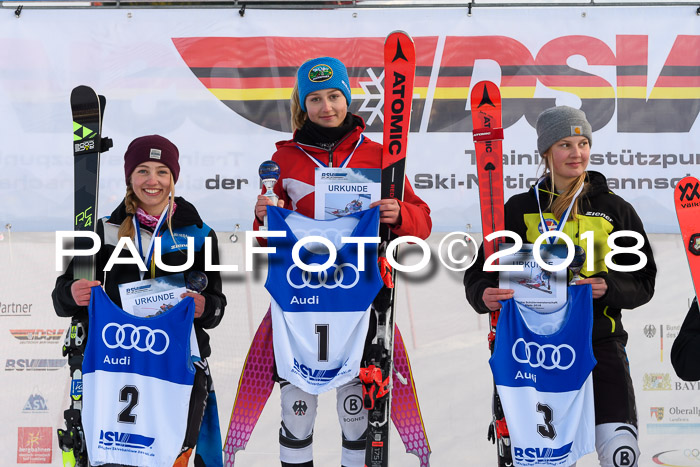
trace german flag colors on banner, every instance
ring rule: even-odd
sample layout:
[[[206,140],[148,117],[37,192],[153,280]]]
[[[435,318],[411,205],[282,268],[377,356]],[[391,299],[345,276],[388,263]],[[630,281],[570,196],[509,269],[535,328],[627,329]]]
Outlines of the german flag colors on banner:
[[[290,132],[290,99],[295,82],[296,70],[306,60],[321,56],[332,56],[342,61],[348,69],[353,100],[349,110],[363,116],[370,132],[382,132],[381,116],[383,100],[383,51],[384,37],[370,38],[315,38],[271,37],[221,38],[174,38],[173,42],[186,63],[195,75],[217,98],[246,119],[271,129]],[[424,37],[416,41],[417,57],[417,69],[413,103],[412,130],[417,130],[424,106],[437,42],[437,37]]]
[[[689,132],[700,110],[700,36],[677,35],[656,81],[648,83],[649,37],[644,35],[618,35],[614,50],[596,37],[571,35],[558,37],[546,43],[537,51],[532,51],[516,39],[505,36],[447,36],[440,48],[436,36],[415,37],[417,60],[411,131],[417,131],[429,101],[428,132],[471,132],[471,115],[467,103],[476,61],[489,60],[497,63],[501,73],[500,87],[503,99],[503,127],[508,128],[523,117],[532,125],[541,111],[556,104],[554,98],[534,97],[537,85],[576,95],[581,101],[581,107],[587,114],[594,131],[606,126],[617,114],[618,131],[630,133]],[[216,97],[241,116],[266,128],[289,132],[289,101],[295,81],[296,70],[306,60],[321,56],[332,56],[345,62],[350,77],[353,100],[350,110],[364,118],[370,132],[381,132],[381,116],[383,97],[382,37],[359,37],[335,38],[262,36],[258,37],[207,37],[173,38],[173,43],[191,71]],[[575,68],[567,62],[572,55],[580,55],[591,66],[616,71],[615,80]]]

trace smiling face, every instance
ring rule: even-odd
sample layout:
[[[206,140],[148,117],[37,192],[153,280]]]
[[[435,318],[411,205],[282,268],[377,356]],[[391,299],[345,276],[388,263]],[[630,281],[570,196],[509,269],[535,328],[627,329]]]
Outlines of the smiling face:
[[[138,165],[132,173],[130,179],[132,187],[137,198],[139,206],[150,215],[159,216],[162,212],[168,202],[171,189],[171,170],[165,165],[158,162],[145,162]]]
[[[585,172],[589,161],[590,153],[590,145],[588,139],[583,136],[570,136],[562,139],[553,144],[544,156],[548,159],[548,166],[554,175],[555,186],[558,191],[565,191],[573,181]]]
[[[308,118],[314,123],[322,127],[329,128],[334,128],[340,126],[347,115],[348,107],[346,99],[343,93],[337,89],[332,88],[311,92],[306,97],[305,102]]]

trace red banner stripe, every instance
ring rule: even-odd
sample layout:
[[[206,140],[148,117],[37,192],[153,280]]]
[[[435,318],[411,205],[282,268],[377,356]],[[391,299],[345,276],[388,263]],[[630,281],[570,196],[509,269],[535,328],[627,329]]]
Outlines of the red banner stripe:
[[[329,38],[307,37],[197,37],[193,38],[172,38],[173,43],[189,67],[231,67],[235,68],[256,67],[297,67],[307,59],[322,56],[332,56],[341,60],[348,67],[383,67],[383,55],[384,37]],[[432,66],[438,37],[429,36],[416,39],[417,61],[418,66]]]
[[[619,75],[617,78],[617,86],[632,86],[639,87],[637,86],[646,87],[647,85],[647,76],[629,76]]]

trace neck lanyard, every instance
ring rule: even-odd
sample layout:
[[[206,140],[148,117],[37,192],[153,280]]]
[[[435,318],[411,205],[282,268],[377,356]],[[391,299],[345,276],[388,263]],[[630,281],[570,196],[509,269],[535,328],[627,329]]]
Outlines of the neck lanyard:
[[[158,235],[166,216],[169,206],[167,203],[164,209],[160,216],[159,220],[154,229],[146,254],[144,256],[140,228],[140,224],[135,214],[131,217],[134,224],[136,233],[137,244],[140,256],[145,260],[145,264],[150,267],[151,278],[155,277],[155,263],[152,258],[155,244],[155,239]],[[146,272],[139,270],[140,274],[140,278],[142,281]]]
[[[349,163],[356,150],[363,141],[365,136],[361,134],[359,139],[349,156],[341,163],[340,168],[345,168]],[[328,166],[316,158],[312,156],[299,145],[297,143],[297,148],[305,154],[319,167],[328,167]]]
[[[582,184],[576,192],[570,204],[564,213],[555,231],[562,231],[565,224],[573,207],[573,206],[583,189],[584,184]],[[542,176],[537,183],[535,187],[535,194],[541,222],[541,228],[543,233],[550,231],[544,219],[540,204],[539,193],[539,187],[546,178],[546,176]],[[546,239],[550,244],[554,244],[556,241],[556,237],[551,236]]]

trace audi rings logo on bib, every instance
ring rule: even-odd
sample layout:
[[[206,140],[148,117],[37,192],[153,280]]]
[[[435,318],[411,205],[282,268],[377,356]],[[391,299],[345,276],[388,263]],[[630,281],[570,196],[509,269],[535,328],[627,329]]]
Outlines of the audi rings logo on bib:
[[[316,272],[305,271],[294,264],[289,267],[286,275],[288,284],[295,289],[301,289],[307,287],[313,289],[325,288],[328,289],[334,289],[339,287],[343,289],[349,289],[357,285],[360,279],[360,274],[358,268],[354,265],[350,263],[343,263],[339,265],[334,264],[327,269],[322,271]],[[308,265],[314,267],[317,263]]]
[[[106,347],[113,349],[120,348],[126,350],[134,349],[140,352],[150,352],[156,355],[161,355],[169,348],[169,337],[166,332],[160,329],[152,329],[146,326],[137,326],[127,323],[122,325],[112,322],[103,327],[102,334],[102,339]]]
[[[513,358],[520,363],[527,363],[533,368],[541,367],[546,370],[550,370],[554,369],[565,370],[569,369],[574,364],[576,357],[576,352],[571,346],[564,344],[557,346],[550,344],[541,345],[535,342],[526,342],[523,338],[519,338],[514,343],[512,349]]]

